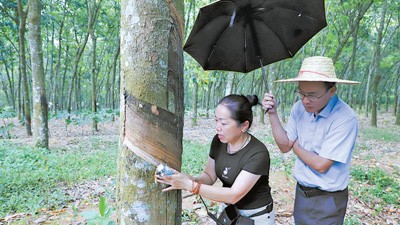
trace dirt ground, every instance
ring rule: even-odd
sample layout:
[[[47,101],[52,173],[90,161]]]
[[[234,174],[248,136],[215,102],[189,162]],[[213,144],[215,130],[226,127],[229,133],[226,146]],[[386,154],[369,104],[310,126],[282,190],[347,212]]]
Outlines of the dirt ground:
[[[22,213],[7,216],[6,218],[0,218],[0,224],[69,224],[76,225],[85,224],[85,220],[78,215],[82,212],[97,209],[97,199],[92,196],[99,196],[111,187],[116,186],[113,182],[113,177],[104,182],[92,181],[69,188],[75,190],[75,201],[69,205],[61,209],[53,210],[44,209],[34,215]],[[393,125],[393,117],[387,112],[386,114],[380,114],[378,125],[383,128],[396,130],[399,134],[399,141],[393,144],[382,141],[364,140],[366,145],[373,145],[378,146],[367,153],[361,153],[353,156],[353,164],[362,165],[366,163],[365,158],[362,154],[371,154],[368,163],[383,167],[390,171],[396,170],[395,174],[399,174],[400,168],[398,164],[400,161],[400,135],[399,128]],[[49,123],[50,137],[50,147],[63,146],[67,146],[79,137],[83,140],[89,136],[94,135],[107,139],[114,138],[119,139],[119,121],[118,117],[115,121],[106,123],[99,124],[99,132],[92,133],[90,125],[80,126],[70,126],[66,130],[64,121],[52,119]],[[284,173],[281,168],[271,168],[270,179],[270,183],[274,200],[274,208],[276,216],[276,224],[293,224],[292,210],[294,198],[294,193],[295,181]],[[364,225],[377,224],[399,225],[400,211],[399,207],[385,209],[381,213],[376,214],[373,206],[369,206],[353,196],[350,190],[350,195],[347,213],[347,216],[358,215]],[[210,118],[200,118],[197,126],[192,126],[189,120],[185,121],[184,135],[184,139],[189,140],[195,140],[207,144],[215,133],[214,126],[214,120],[212,114]],[[215,224],[207,215],[203,205],[198,200],[195,196],[186,197],[188,193],[183,192],[183,208],[194,210],[200,222],[194,223],[184,223],[185,225],[198,224],[208,225]],[[14,121],[15,126],[12,132],[13,140],[16,142],[32,144],[32,138],[26,136],[24,129],[17,121]],[[271,135],[268,123],[263,124],[255,118],[251,133],[257,137],[264,135],[268,136]],[[275,145],[267,144],[271,157],[282,157]],[[370,126],[370,120],[362,115],[360,115],[360,129]],[[109,205],[115,204],[114,200],[110,199]],[[379,159],[373,156],[379,155]]]

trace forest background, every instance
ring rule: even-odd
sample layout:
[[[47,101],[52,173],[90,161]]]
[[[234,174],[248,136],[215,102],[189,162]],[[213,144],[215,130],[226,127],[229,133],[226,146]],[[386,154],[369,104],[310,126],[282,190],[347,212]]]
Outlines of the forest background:
[[[100,124],[107,124],[118,118],[120,97],[120,5],[118,1],[51,0],[41,1],[42,7],[39,13],[41,19],[42,65],[42,77],[37,78],[36,68],[38,57],[33,57],[34,37],[34,7],[28,8],[28,1],[19,0],[15,1],[0,0],[0,86],[0,117],[2,121],[0,128],[0,135],[6,142],[1,142],[4,149],[16,138],[26,136],[26,146],[46,147],[52,151],[58,148],[49,144],[49,136],[32,134],[43,132],[43,124],[54,122],[63,125],[53,129],[72,130],[89,126],[93,136],[102,133]],[[306,57],[316,55],[325,55],[333,59],[338,77],[345,79],[361,81],[360,85],[340,85],[338,95],[351,105],[371,128],[373,133],[377,134],[381,132],[389,136],[389,143],[398,147],[400,118],[399,102],[400,72],[400,37],[399,33],[400,3],[394,0],[332,1],[325,1],[328,26],[318,33],[292,58],[265,66],[267,77],[266,82],[258,69],[248,74],[220,71],[205,71],[188,55],[184,53],[184,87],[185,125],[189,130],[201,126],[200,121],[212,117],[212,112],[216,102],[223,96],[230,93],[262,95],[267,88],[277,95],[282,120],[285,121],[291,106],[296,100],[296,85],[275,85],[274,80],[296,76],[302,60]],[[399,198],[392,190],[398,190],[399,182],[399,166],[391,165],[390,173],[386,175],[377,175],[382,180],[389,179],[386,186],[379,190],[390,193],[394,200],[383,200],[388,210],[398,214]],[[200,7],[207,5],[209,1],[186,0],[185,5],[185,19],[184,36],[188,36]],[[363,168],[358,171],[363,182],[368,183],[369,173],[381,174],[382,170]],[[10,186],[0,183],[0,200],[9,203]],[[25,211],[17,208],[1,207],[5,210],[0,217]],[[9,166],[6,159],[10,155],[3,149],[1,166]],[[260,123],[264,125],[264,115],[261,110],[256,114]],[[35,112],[45,111],[45,121],[40,114]],[[7,174],[3,171],[0,178],[4,180]],[[378,123],[384,115],[386,123]],[[400,151],[396,148],[388,147],[393,151]],[[363,148],[374,148],[372,145]],[[56,131],[46,130],[51,133]]]

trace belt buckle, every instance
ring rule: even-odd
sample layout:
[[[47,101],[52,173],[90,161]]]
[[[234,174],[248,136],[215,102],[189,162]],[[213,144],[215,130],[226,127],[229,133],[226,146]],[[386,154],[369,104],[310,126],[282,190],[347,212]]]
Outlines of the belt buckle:
[[[313,194],[313,192],[318,191],[318,189],[307,189],[307,187],[305,187],[300,184],[299,183],[298,187],[300,191],[301,192],[307,197],[311,197],[315,196]]]
[[[304,190],[302,185],[298,183],[297,187],[301,193],[307,197],[310,197],[305,189]]]
[[[305,196],[307,197],[311,197],[310,192],[312,192],[312,190],[302,190]]]

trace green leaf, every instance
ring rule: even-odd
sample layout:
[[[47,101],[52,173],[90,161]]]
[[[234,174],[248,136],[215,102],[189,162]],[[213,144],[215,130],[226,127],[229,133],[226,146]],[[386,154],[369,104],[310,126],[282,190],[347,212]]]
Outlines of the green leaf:
[[[102,218],[103,216],[104,218],[106,211],[106,209],[107,207],[105,198],[102,196],[100,196],[99,211],[99,212]]]
[[[92,210],[93,211],[89,211],[83,212],[81,213],[82,217],[83,217],[87,220],[91,220],[96,219],[96,218],[98,215],[96,211]]]

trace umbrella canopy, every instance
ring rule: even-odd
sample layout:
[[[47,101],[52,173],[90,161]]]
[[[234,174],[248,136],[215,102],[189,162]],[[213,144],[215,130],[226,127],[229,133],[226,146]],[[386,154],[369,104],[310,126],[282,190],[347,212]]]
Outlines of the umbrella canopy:
[[[268,64],[287,58],[293,57],[298,50],[310,39],[323,28],[327,25],[325,15],[324,0],[224,0],[215,2],[200,9],[199,13],[192,30],[184,46],[184,50],[189,54],[202,66],[204,70],[223,70],[241,72],[247,73]]]

